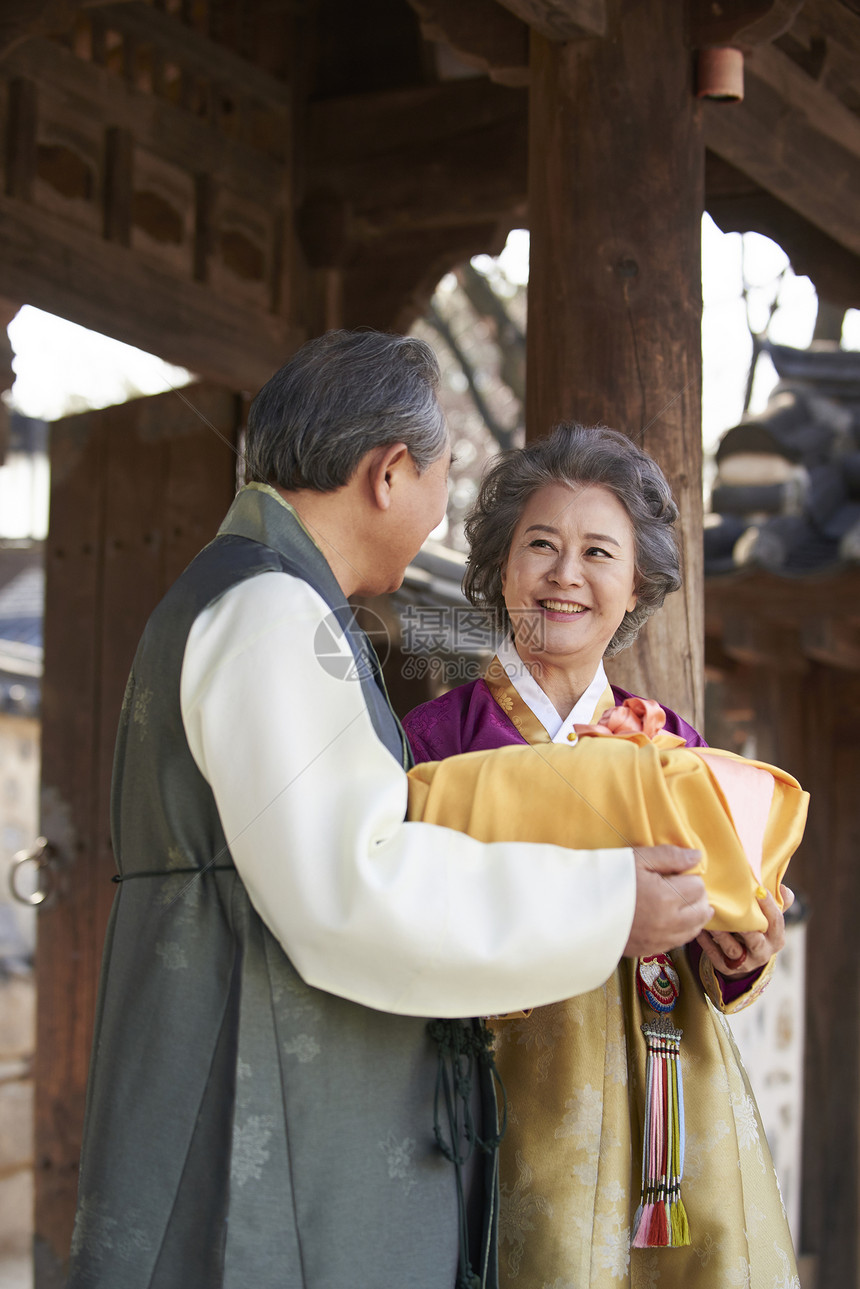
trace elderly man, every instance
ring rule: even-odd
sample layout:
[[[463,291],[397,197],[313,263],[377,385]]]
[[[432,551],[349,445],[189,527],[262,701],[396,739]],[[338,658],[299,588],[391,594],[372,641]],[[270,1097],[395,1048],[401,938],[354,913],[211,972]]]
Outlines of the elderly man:
[[[457,832],[404,820],[409,756],[372,650],[353,623],[346,596],[391,591],[445,508],[450,451],[432,352],[417,339],[336,331],[306,345],[262,390],[252,406],[247,445],[248,477],[214,541],[193,561],[150,618],[133,664],[117,741],[112,821],[120,884],[106,942],[69,1289],[374,1289],[386,1285],[431,1289],[494,1284],[494,1176],[469,1147],[494,1133],[493,1100],[462,1075],[486,1056],[477,1023],[441,1020],[507,1011],[588,991],[605,979],[623,953],[653,952],[691,940],[711,914],[700,879],[682,875],[691,854],[668,848],[583,852],[545,845],[481,844]]]

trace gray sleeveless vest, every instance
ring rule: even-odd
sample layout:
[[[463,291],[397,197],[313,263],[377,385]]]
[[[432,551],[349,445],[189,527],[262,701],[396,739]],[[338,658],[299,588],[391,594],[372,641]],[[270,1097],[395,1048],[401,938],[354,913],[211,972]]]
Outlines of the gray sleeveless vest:
[[[319,550],[271,489],[252,487],[239,493],[216,539],[191,563],[154,612],[139,645],[126,693],[117,744],[112,803],[114,849],[122,878],[108,928],[96,1021],[69,1289],[424,1289],[452,1289],[457,1273],[459,1211],[453,1169],[433,1140],[437,1053],[424,1020],[376,1012],[307,986],[255,911],[233,866],[213,795],[189,753],[178,696],[187,633],[202,609],[243,579],[274,570],[302,577],[319,592],[351,635],[363,692],[377,735],[399,762],[408,757],[400,727],[387,701],[371,646],[356,629],[337,583]],[[484,1205],[483,1248],[471,1251],[483,1287],[496,1285],[493,1205]]]

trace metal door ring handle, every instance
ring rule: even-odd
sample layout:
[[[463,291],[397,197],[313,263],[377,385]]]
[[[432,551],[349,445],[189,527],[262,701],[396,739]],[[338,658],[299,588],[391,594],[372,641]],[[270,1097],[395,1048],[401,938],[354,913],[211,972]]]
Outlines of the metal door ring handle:
[[[49,869],[55,854],[55,850],[45,837],[38,837],[31,848],[17,853],[13,858],[9,873],[9,886],[13,898],[19,902],[28,906],[40,906],[48,897],[51,888],[46,889],[39,883],[34,891],[28,894],[18,890],[18,874],[25,864],[35,864],[38,875]]]

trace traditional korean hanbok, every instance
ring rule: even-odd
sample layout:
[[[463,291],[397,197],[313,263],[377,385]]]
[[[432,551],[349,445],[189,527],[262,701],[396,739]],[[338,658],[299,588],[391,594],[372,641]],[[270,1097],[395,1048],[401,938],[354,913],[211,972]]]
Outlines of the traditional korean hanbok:
[[[578,997],[494,1021],[497,1064],[507,1092],[508,1125],[501,1152],[500,1281],[512,1289],[646,1289],[680,1288],[799,1289],[791,1238],[755,1100],[723,1014],[747,1006],[764,989],[771,968],[738,981],[721,978],[695,945],[673,952],[664,965],[623,959],[603,987]],[[755,900],[763,881],[774,893],[802,833],[807,798],[793,779],[772,767],[752,767],[768,775],[765,812],[739,808],[736,788],[693,748],[705,748],[695,731],[669,710],[660,738],[606,739],[577,734],[574,725],[591,725],[631,695],[608,686],[602,667],[566,722],[560,720],[509,645],[481,679],[418,708],[404,722],[417,763],[411,774],[410,811],[426,821],[445,822],[492,841],[519,825],[525,835],[583,846],[614,832],[617,845],[671,843],[702,848],[707,890],[718,915],[710,929],[751,929],[766,922]],[[642,1151],[651,1161],[666,1124],[654,1121],[654,1105],[672,1104],[673,1084],[654,1094],[655,1043],[642,1032],[659,1028],[664,1002],[671,1005],[671,1028],[684,1034],[679,1047],[683,1092],[680,1124],[675,1089],[675,1134],[684,1158],[663,1160],[664,1174],[680,1171],[684,1229],[643,1236],[642,1209],[649,1210]],[[492,774],[482,774],[483,756],[453,756],[506,747],[510,788],[528,774],[535,785],[519,824],[513,820],[498,757]],[[729,806],[732,795],[749,828],[759,828],[763,868],[750,866]],[[607,758],[621,756],[624,791],[608,779]],[[530,763],[524,744],[538,754]]]

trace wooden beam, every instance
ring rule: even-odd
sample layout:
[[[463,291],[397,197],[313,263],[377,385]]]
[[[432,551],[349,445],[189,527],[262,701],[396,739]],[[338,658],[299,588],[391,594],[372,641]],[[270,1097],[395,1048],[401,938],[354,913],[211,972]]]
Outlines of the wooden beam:
[[[207,39],[183,23],[149,4],[126,0],[120,3],[98,5],[99,17],[110,29],[114,29],[141,43],[154,43],[163,47],[188,70],[210,81],[235,87],[258,102],[270,102],[288,106],[291,100],[290,86],[234,53],[223,45]]]
[[[133,180],[133,154],[134,142],[129,130],[109,126],[105,135],[104,224],[104,235],[107,240],[116,242],[129,247],[131,239]]]
[[[0,217],[7,236],[0,252],[6,280],[24,300],[144,348],[191,370],[253,390],[293,351],[301,338],[275,311],[285,307],[280,278],[283,259],[278,244],[291,218],[291,164],[284,87],[278,83],[270,120],[285,129],[275,156],[226,136],[221,129],[46,40],[31,39],[12,52],[0,66],[10,83],[9,144],[7,190]],[[92,191],[71,200],[33,176],[35,151],[41,139],[84,140]],[[136,216],[137,196],[164,185],[163,205],[180,230],[176,245],[153,241],[153,225]],[[250,230],[243,243],[259,256],[259,264],[236,266],[224,249],[238,219],[240,241],[245,218]],[[199,58],[210,43],[195,37],[190,43]],[[128,16],[149,22],[132,3]],[[264,77],[256,103],[263,108]],[[236,71],[229,58],[223,72]]]
[[[308,201],[302,221],[315,246],[322,240],[330,250],[317,250],[315,262],[343,262],[346,248],[406,227],[436,227],[513,212],[526,223],[526,190],[525,95],[474,81],[321,102],[310,106]],[[706,172],[707,207],[724,231],[759,231],[783,244],[798,272],[809,273],[822,295],[854,308],[860,306],[860,258],[728,160],[709,151]],[[463,132],[478,131],[484,142],[479,156],[473,157],[464,145]],[[714,105],[714,111],[734,112],[743,108]],[[797,186],[797,175],[791,174],[791,190]]]
[[[656,457],[673,484],[681,514],[680,529],[685,561],[685,586],[649,624],[635,648],[612,662],[614,679],[639,693],[658,697],[695,722],[703,715],[701,548],[701,451],[700,226],[703,201],[704,154],[682,6],[658,0],[613,0],[607,40],[556,45],[532,34],[529,216],[531,229],[526,433],[536,439],[561,419],[608,424],[628,434]]]
[[[459,226],[420,230],[390,236],[356,253],[352,262],[340,274],[341,291],[339,325],[349,327],[372,326],[382,330],[406,331],[426,309],[436,285],[444,274],[478,253],[497,254],[501,251],[512,223],[493,221],[484,224],[472,222]]]
[[[9,195],[25,201],[31,200],[36,173],[37,155],[36,140],[37,118],[37,91],[33,81],[21,78],[13,78],[9,83],[7,138],[6,190]]]
[[[88,64],[52,42],[33,39],[16,49],[0,66],[0,71],[21,76],[43,90],[61,94],[67,105],[70,119],[88,118],[128,132],[139,145],[193,173],[202,172],[270,207],[284,180],[284,164],[256,150],[242,146],[192,115],[162,100],[129,88],[120,78],[93,64]],[[288,132],[288,113],[280,106],[275,114]]]
[[[323,102],[311,106],[309,190],[343,203],[340,218],[351,225],[349,237],[380,236],[388,229],[423,226],[432,227],[462,220],[471,210],[477,219],[502,210],[525,210],[525,165],[523,135],[524,98],[477,81]],[[800,270],[809,272],[826,296],[856,306],[854,285],[860,272],[856,251],[839,241],[834,232],[856,223],[837,195],[830,196],[831,174],[819,174],[816,190],[805,184],[806,158],[786,129],[785,160],[769,190],[761,185],[761,165],[775,165],[767,143],[773,132],[768,117],[756,121],[749,103],[742,105],[708,105],[705,114],[706,134],[718,139],[723,153],[715,161],[731,164],[746,182],[743,193],[710,166],[707,177],[709,198],[719,190],[713,213],[723,228],[752,229],[780,239]],[[842,119],[844,109],[777,51],[760,51],[788,66],[788,75],[804,80],[823,109],[831,106]],[[463,131],[482,131],[485,145],[476,165],[457,141]],[[777,119],[792,112],[790,94],[770,106]],[[801,192],[803,213],[796,209],[796,193]],[[761,159],[758,167],[747,160],[751,154]]]
[[[802,651],[798,634],[753,617],[736,615],[728,617],[723,628],[722,645],[726,654],[735,661],[750,666],[768,667],[776,671],[802,674],[808,670],[809,664]]]
[[[4,0],[0,14],[0,59],[22,42],[37,34],[45,36],[70,30],[80,9],[84,6],[85,0]]]
[[[761,46],[746,57],[744,102],[735,104],[704,103],[704,129],[706,145],[854,254],[860,256],[860,223],[855,215],[860,206],[860,119],[777,49]]]
[[[792,27],[792,35],[799,40],[809,42],[816,38],[824,37],[828,42],[838,46],[845,54],[860,59],[860,12],[855,5],[853,11],[844,3],[835,3],[831,0],[806,0]]]
[[[318,241],[322,226],[318,216],[311,217],[307,208],[316,203],[329,226],[328,240],[339,244],[341,259],[345,247],[420,228],[458,227],[470,221],[484,225],[515,210],[525,217],[527,130],[525,93],[481,80],[469,80],[388,93],[353,97],[311,104],[308,117],[306,207],[300,222]]]
[[[805,624],[801,631],[801,642],[805,654],[819,663],[845,670],[860,671],[860,626],[830,619],[820,619]]]
[[[238,390],[256,390],[303,340],[285,321],[222,298],[201,285],[186,280],[120,245],[105,242],[57,217],[6,197],[0,197],[0,275],[5,293],[136,346]]]
[[[497,0],[500,4],[528,24],[534,31],[550,41],[560,43],[604,36],[607,30],[606,0]]]
[[[317,165],[316,154],[321,153],[320,166],[347,164],[412,149],[416,152],[445,140],[461,137],[471,138],[480,130],[524,117],[528,100],[525,92],[474,79],[386,92],[349,96],[313,102],[308,106],[308,165]]]
[[[848,108],[856,111],[860,105],[860,10],[852,12],[843,5],[832,0],[807,0],[787,35],[779,42],[780,48],[799,63],[822,87],[842,101]]]
[[[690,0],[690,42],[694,49],[712,45],[729,45],[745,48],[772,41],[789,29],[805,0],[722,0],[717,5],[711,0]]]
[[[771,238],[784,249],[796,274],[809,276],[820,299],[848,308],[860,308],[860,259],[742,172],[714,153],[707,151],[705,175],[706,209],[723,232],[755,231]]]
[[[308,108],[306,198],[297,215],[298,234],[309,263],[315,270],[310,296],[314,310],[311,332],[335,325],[406,329],[423,310],[440,276],[475,253],[500,251],[510,228],[526,222],[527,95],[481,79],[318,102]]]
[[[860,627],[860,568],[853,566],[831,573],[800,578],[789,578],[757,569],[709,579],[706,584],[706,629],[708,634],[721,639],[726,621],[733,617],[753,617],[799,633],[805,624],[820,619],[845,624],[856,632]]]
[[[422,36],[426,41],[446,43],[463,63],[487,74],[498,83],[511,86],[526,86],[529,73],[529,27],[494,0],[472,0],[465,5],[459,0],[408,0],[411,6],[419,16]]]

